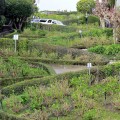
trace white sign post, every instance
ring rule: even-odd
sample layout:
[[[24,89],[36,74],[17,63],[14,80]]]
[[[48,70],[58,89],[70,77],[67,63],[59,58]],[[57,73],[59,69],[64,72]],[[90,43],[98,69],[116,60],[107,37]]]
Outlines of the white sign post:
[[[92,64],[91,63],[87,63],[87,67],[89,71],[88,73],[89,75],[89,85],[91,85],[91,78],[90,73],[91,75],[91,70]]]
[[[17,42],[16,42],[18,39],[18,34],[15,34],[13,37],[14,42],[15,40],[15,54],[16,52],[17,47],[16,49],[17,44],[16,46]]]
[[[87,67],[89,71],[89,76],[90,74],[90,72],[92,65],[91,63],[87,63]]]
[[[82,39],[82,30],[79,30],[80,36]]]

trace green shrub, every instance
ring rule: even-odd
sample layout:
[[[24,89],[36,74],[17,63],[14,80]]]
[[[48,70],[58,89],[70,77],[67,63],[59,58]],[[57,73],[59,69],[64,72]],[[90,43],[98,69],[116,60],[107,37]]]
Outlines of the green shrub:
[[[113,44],[111,45],[106,46],[106,45],[101,46],[97,46],[89,48],[90,53],[91,52],[94,52],[99,54],[112,55],[117,55],[115,54],[119,53],[120,49],[120,45],[118,44]]]
[[[92,29],[85,31],[83,31],[83,35],[84,37],[88,36],[95,37],[102,37],[103,36],[112,37],[113,34],[112,29],[109,28],[108,30],[108,28],[104,29],[92,28]]]
[[[4,36],[4,37],[9,39],[12,38],[13,40],[13,35],[18,34],[16,30],[15,31]]]
[[[4,25],[6,20],[5,17],[0,15],[0,31],[2,27]]]
[[[48,75],[48,73],[40,67],[39,68],[37,67],[33,67],[28,64],[28,63],[16,58],[10,57],[9,57],[7,61],[7,62],[1,59],[3,58],[0,58],[0,74],[1,72],[0,77],[3,78],[7,77],[12,78],[18,77],[33,76],[39,76]]]
[[[76,31],[77,28],[68,26],[54,25],[47,25],[38,23],[34,23],[33,25],[32,23],[32,27],[43,30],[51,31],[55,31],[66,32],[72,32]]]
[[[90,110],[89,110],[85,112],[83,116],[83,120],[96,120],[97,118],[96,117],[97,111],[94,109]]]
[[[30,39],[31,38],[35,38],[44,37],[46,35],[46,31],[42,30],[38,29],[40,28],[35,28],[35,25],[31,26],[31,27],[24,30],[20,35],[20,37],[25,37]],[[38,25],[39,25],[39,24],[38,23]],[[33,30],[33,28],[34,28],[34,29]]]
[[[72,25],[73,23],[82,24],[86,24],[86,21],[85,16],[82,16],[78,19],[74,19],[76,18],[72,19],[63,21],[64,24],[67,25]],[[95,23],[99,24],[100,22],[99,18],[93,15],[89,15],[91,16],[88,16],[88,24],[91,23],[97,24]]]
[[[12,115],[2,111],[0,111],[0,120],[26,120],[28,119],[18,117],[14,115]]]
[[[100,21],[99,18],[97,16],[91,15],[89,16],[88,17],[88,23],[98,23],[99,25]]]
[[[105,47],[101,45],[98,46],[89,48],[89,51],[94,52],[99,54],[103,54],[105,51]]]
[[[102,73],[103,71],[106,76],[110,76],[119,75],[120,67],[120,63],[118,63],[120,62],[109,65],[105,66],[102,68]]]

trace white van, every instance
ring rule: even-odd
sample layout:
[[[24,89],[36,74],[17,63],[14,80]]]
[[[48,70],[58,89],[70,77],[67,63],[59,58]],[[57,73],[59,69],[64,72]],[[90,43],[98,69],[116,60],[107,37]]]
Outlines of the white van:
[[[50,19],[34,19],[30,22],[32,23],[36,23],[47,24],[53,24],[65,26],[61,21]]]
[[[32,18],[31,23],[40,23],[40,19],[33,19]]]

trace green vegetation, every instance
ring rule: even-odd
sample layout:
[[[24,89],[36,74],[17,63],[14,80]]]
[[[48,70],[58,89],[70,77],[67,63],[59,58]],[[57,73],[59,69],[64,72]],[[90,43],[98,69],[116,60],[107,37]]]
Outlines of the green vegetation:
[[[45,25],[37,23],[30,24],[30,17],[27,23],[24,23],[24,30],[21,32],[15,31],[9,34],[1,36],[0,41],[0,92],[1,90],[0,99],[0,119],[3,120],[80,120],[120,120],[120,61],[120,48],[119,41],[114,45],[112,28],[107,28],[103,29],[99,27],[99,18],[93,15],[88,15],[88,24],[86,24],[86,20],[84,13],[73,12],[61,12],[54,14],[45,14],[38,12],[33,14],[42,18],[49,18],[58,20],[63,21],[66,26],[52,25]],[[51,64],[68,65],[84,65],[84,69],[76,72],[72,72],[56,75],[55,71],[50,66]],[[17,42],[17,50],[15,53],[14,50],[15,44],[13,38],[14,33],[19,35],[19,39]],[[87,63],[92,63],[92,67],[89,74],[87,67],[86,68]],[[33,0],[30,0],[28,3],[32,5]],[[0,24],[4,24],[4,17],[2,20]],[[11,1],[16,3],[15,0],[9,0],[6,2]],[[112,59],[114,63],[109,64]],[[87,8],[88,12],[92,10]],[[17,6],[18,2],[13,8]],[[83,10],[85,14],[87,12]],[[80,35],[80,29],[82,32]],[[37,11],[36,7],[34,10]],[[23,0],[21,1],[23,5]],[[66,69],[64,66],[64,70]]]
[[[89,81],[90,76],[86,74],[79,75],[81,76],[70,78],[72,79],[65,79],[54,82],[50,82],[49,85],[45,86],[40,85],[40,87],[26,87],[23,93],[20,95],[11,94],[9,98],[7,98],[3,101],[3,105],[4,111],[15,114],[21,114],[18,116],[24,117],[28,119],[39,119],[40,116],[36,117],[36,115],[41,113],[41,117],[48,119],[48,118],[51,119],[58,118],[62,120],[62,119],[64,115],[64,119],[73,119],[79,117],[80,117],[85,120],[90,118],[93,119],[93,118],[102,120],[103,117],[104,119],[104,114],[101,114],[102,112],[105,113],[108,111],[104,110],[106,105],[109,104],[113,107],[111,108],[116,110],[120,108],[116,105],[119,103],[119,94],[120,88],[117,77],[108,77],[98,84],[97,84],[90,86]],[[104,107],[102,103],[103,102],[104,103],[105,101]],[[113,118],[111,115],[111,119]],[[109,113],[106,114],[109,115]],[[17,107],[16,105],[17,102]],[[84,112],[87,111],[89,112]],[[115,115],[118,116],[120,115]]]
[[[85,12],[92,13],[92,8],[96,7],[95,6],[95,1],[93,0],[88,0],[90,1],[86,0],[80,0],[79,2],[78,0],[77,7],[77,11],[81,12],[82,13],[87,13]]]
[[[8,58],[7,62],[1,58],[0,59],[0,78],[4,78],[17,77],[33,76],[39,76],[37,75],[41,76],[39,75],[44,76],[49,74],[41,68],[35,68],[31,66],[33,65],[29,65],[27,62],[19,60],[19,59],[14,58],[10,57],[11,58]]]
[[[120,45],[118,44],[114,44],[106,46],[104,44],[102,47],[102,45],[89,48],[89,51],[94,52],[99,54],[112,55],[117,55],[120,51]]]

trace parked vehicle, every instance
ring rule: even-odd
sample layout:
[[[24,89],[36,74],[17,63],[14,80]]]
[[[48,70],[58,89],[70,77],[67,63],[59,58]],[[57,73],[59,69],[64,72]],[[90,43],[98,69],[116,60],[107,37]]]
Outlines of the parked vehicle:
[[[33,19],[32,18],[31,23],[39,23],[40,21],[40,19]]]
[[[31,23],[35,23],[48,24],[53,24],[65,26],[61,21],[50,19],[33,19],[32,18]]]

